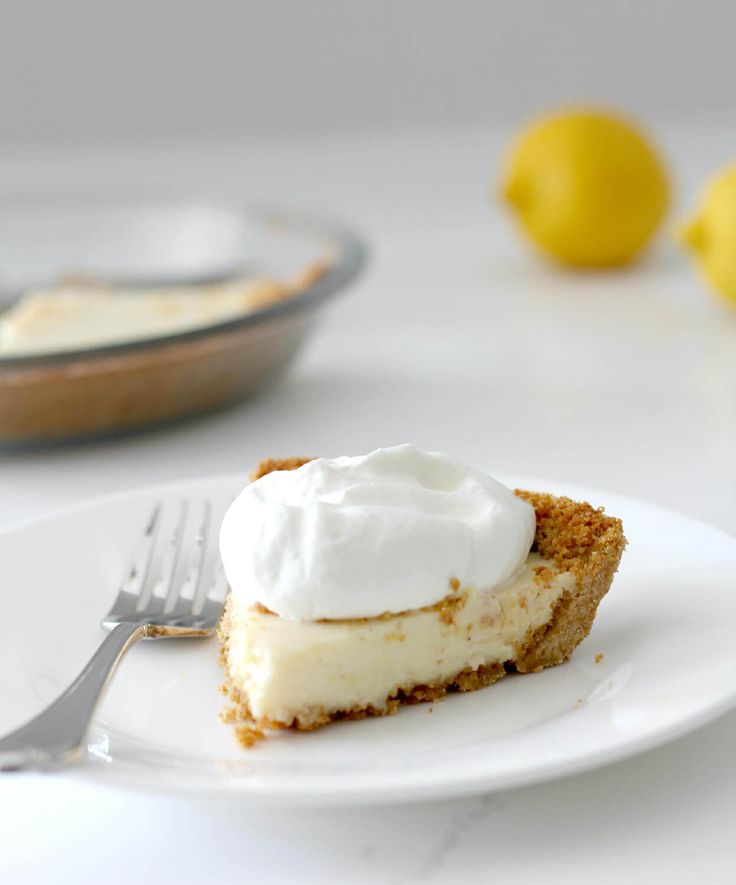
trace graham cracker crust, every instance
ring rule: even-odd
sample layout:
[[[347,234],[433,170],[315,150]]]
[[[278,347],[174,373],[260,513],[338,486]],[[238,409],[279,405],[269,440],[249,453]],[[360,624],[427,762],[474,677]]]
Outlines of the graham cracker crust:
[[[249,747],[262,738],[266,730],[287,729],[310,731],[336,721],[394,714],[400,705],[439,701],[452,691],[474,691],[494,683],[510,672],[529,673],[564,662],[589,633],[599,604],[609,589],[626,544],[621,521],[586,503],[538,492],[515,490],[516,494],[535,507],[536,529],[532,550],[554,563],[558,572],[571,572],[575,580],[573,592],[566,591],[559,599],[548,622],[538,629],[529,631],[513,660],[485,664],[475,669],[465,668],[441,684],[402,686],[386,699],[385,707],[358,706],[348,710],[324,711],[303,721],[297,716],[292,721],[253,720],[247,702],[230,680],[227,665],[229,626],[229,600],[226,604],[218,629],[221,645],[220,662],[225,672],[225,681],[221,689],[232,704],[222,715],[223,721],[236,724],[236,735],[243,746]],[[274,470],[293,470],[308,462],[308,457],[264,460],[252,474],[254,480]]]

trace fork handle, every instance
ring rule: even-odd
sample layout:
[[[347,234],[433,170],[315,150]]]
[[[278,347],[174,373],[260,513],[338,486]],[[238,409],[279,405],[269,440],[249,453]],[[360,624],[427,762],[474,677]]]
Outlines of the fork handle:
[[[115,627],[103,641],[87,665],[62,695],[33,720],[0,740],[0,771],[53,770],[78,760],[85,748],[85,738],[96,706],[116,667],[129,647],[145,633],[145,626],[138,624],[123,623]]]

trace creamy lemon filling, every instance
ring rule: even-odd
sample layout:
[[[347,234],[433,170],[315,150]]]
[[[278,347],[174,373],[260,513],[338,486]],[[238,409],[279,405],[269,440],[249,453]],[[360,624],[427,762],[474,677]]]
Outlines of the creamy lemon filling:
[[[0,315],[0,356],[22,356],[80,348],[95,347],[183,332],[231,319],[258,309],[288,295],[290,290],[280,282],[264,280],[235,280],[213,285],[139,290],[115,289],[100,285],[62,285],[52,289],[27,292],[14,306]]]
[[[311,622],[287,620],[232,595],[225,623],[227,668],[231,684],[247,702],[253,720],[290,725],[297,719],[303,728],[328,713],[370,707],[378,711],[386,708],[388,699],[401,689],[408,690],[416,686],[445,684],[464,669],[513,661],[532,633],[548,622],[561,595],[574,589],[574,577],[569,573],[558,574],[551,563],[531,552],[519,572],[504,584],[484,591],[462,586],[435,606],[374,618]]]

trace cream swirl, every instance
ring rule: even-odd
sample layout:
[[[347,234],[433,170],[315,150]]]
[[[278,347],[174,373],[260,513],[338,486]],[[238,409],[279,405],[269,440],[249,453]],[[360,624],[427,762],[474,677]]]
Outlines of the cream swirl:
[[[314,460],[295,470],[269,473],[246,487],[227,510],[220,532],[221,556],[232,594],[245,604],[261,604],[286,620],[351,619],[405,611],[435,604],[449,593],[449,582],[455,577],[462,586],[486,591],[512,578],[526,559],[534,537],[535,519],[533,508],[492,477],[442,453],[424,453],[409,444],[377,450],[364,456]]]

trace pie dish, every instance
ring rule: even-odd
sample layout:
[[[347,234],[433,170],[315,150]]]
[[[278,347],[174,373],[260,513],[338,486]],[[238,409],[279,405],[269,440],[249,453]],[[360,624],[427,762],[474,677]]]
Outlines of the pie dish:
[[[38,444],[94,436],[106,436],[129,430],[172,421],[212,410],[245,397],[286,369],[314,325],[325,302],[348,286],[363,265],[365,251],[359,239],[341,227],[297,214],[237,208],[242,243],[240,275],[252,279],[286,281],[285,285],[272,287],[272,296],[238,315],[201,322],[192,327],[98,346],[79,346],[56,352],[26,355],[0,354],[0,445]],[[162,257],[182,252],[178,241],[161,245]],[[39,254],[54,244],[38,243]],[[149,242],[146,254],[155,248]]]
[[[610,587],[625,545],[621,521],[587,504],[548,494],[517,490],[515,494],[534,508],[534,542],[522,568],[490,594],[450,579],[445,597],[431,606],[371,617],[314,620],[309,622],[284,619],[259,603],[248,606],[230,593],[219,627],[221,663],[225,672],[224,691],[231,703],[223,718],[235,725],[239,742],[248,747],[269,731],[280,729],[313,730],[336,720],[393,714],[400,705],[440,700],[450,691],[471,691],[490,685],[510,672],[529,673],[564,662],[590,631],[599,603]],[[291,471],[309,463],[309,459],[265,460],[253,474],[254,481],[275,471]]]

